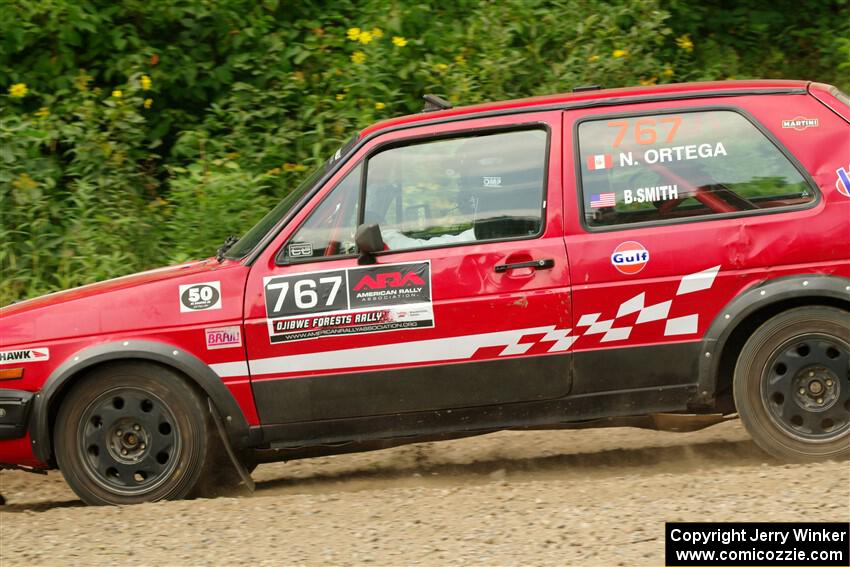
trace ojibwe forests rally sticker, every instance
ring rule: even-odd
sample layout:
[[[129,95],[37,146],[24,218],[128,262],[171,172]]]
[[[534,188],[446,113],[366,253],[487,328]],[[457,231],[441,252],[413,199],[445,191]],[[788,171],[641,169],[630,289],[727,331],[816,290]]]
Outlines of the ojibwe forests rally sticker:
[[[264,295],[269,336],[272,343],[335,336],[433,327],[435,323],[432,307],[430,261],[370,266],[268,277],[264,278]]]

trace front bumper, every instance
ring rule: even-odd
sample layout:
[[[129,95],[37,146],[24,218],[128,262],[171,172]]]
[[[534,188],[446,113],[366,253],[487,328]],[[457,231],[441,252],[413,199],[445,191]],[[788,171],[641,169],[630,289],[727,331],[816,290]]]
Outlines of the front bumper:
[[[26,391],[0,389],[0,440],[17,439],[22,437],[26,434],[29,416],[32,404],[34,393]]]

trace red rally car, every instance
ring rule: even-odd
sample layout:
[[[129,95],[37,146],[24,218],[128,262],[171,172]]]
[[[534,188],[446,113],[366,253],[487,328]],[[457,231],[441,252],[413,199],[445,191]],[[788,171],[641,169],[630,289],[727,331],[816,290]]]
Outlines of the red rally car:
[[[146,272],[17,303],[0,310],[0,461],[7,467],[61,470],[71,487],[88,503],[130,503],[191,495],[208,475],[248,470],[258,462],[361,450],[517,428],[629,425],[683,430],[711,424],[737,413],[759,447],[779,458],[797,460],[844,458],[850,454],[850,97],[829,85],[792,81],[748,81],[673,85],[609,90],[582,88],[568,94],[453,109],[439,97],[427,97],[426,112],[382,122],[359,133],[246,234],[207,260]]]

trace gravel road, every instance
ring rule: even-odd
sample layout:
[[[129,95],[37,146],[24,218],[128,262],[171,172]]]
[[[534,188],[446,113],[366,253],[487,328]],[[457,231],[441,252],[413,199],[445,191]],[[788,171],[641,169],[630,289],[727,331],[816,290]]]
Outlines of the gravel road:
[[[196,565],[219,564],[268,565],[663,565],[663,521],[850,521],[850,462],[789,466],[770,460],[756,449],[738,422],[728,422],[699,432],[678,434],[624,428],[571,431],[506,432],[450,442],[420,444],[364,454],[347,455],[260,466],[254,474],[258,486],[255,494],[110,508],[82,506],[55,471],[46,477],[7,471],[0,473],[0,490],[8,502],[0,510],[0,565]]]

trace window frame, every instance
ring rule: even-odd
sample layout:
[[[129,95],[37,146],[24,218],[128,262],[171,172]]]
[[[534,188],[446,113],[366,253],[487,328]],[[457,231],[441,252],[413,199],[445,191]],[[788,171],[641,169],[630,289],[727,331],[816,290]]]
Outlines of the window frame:
[[[480,137],[512,132],[538,130],[545,133],[542,185],[541,189],[540,226],[538,232],[532,235],[451,243],[433,244],[435,245],[382,251],[375,253],[378,257],[390,254],[495,243],[540,239],[545,232],[547,223],[549,176],[551,153],[552,131],[548,123],[541,121],[533,121],[514,124],[469,128],[436,134],[428,133],[377,143],[370,151],[351,166],[350,173],[362,166],[359,190],[356,228],[363,224],[369,163],[373,157],[383,152],[398,148],[445,140]],[[285,241],[275,255],[275,266],[285,266],[357,258],[360,253],[298,259],[285,258],[285,252],[289,244],[308,221],[313,213],[333,192],[336,186],[312,207],[304,219]]]
[[[806,210],[818,206],[822,199],[820,189],[810,174],[794,155],[777,139],[775,135],[743,108],[736,106],[712,105],[680,108],[669,108],[654,110],[633,110],[621,112],[583,116],[575,120],[572,130],[573,138],[573,162],[576,184],[576,198],[580,224],[586,233],[601,233],[628,230],[635,228],[644,228],[756,216]],[[740,115],[768,140],[788,161],[798,172],[812,191],[814,199],[806,203],[770,208],[698,215],[687,217],[615,224],[604,226],[592,226],[586,221],[584,191],[582,176],[582,158],[580,152],[579,127],[586,122],[609,120],[619,118],[629,118],[691,113],[712,111],[729,111]]]

